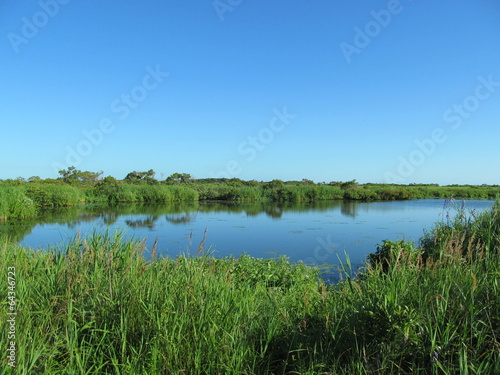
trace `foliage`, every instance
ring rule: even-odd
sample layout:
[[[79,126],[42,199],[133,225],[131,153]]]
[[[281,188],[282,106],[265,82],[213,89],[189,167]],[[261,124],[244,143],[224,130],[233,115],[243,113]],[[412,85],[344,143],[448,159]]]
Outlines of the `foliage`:
[[[414,247],[413,243],[402,240],[395,241],[383,240],[382,245],[378,245],[375,253],[370,253],[367,258],[371,267],[380,267],[383,272],[387,272],[391,265],[398,264],[417,264],[419,261],[419,255],[421,258],[421,250]]]
[[[353,180],[341,183],[340,186],[343,189],[351,189],[355,188],[359,185],[355,179]]]
[[[34,183],[30,183],[25,190],[27,196],[34,202],[37,207],[60,207],[64,206],[77,205],[85,201],[84,193],[83,190],[72,186],[64,185],[50,185]]]
[[[308,283],[314,288],[317,282],[316,278],[320,272],[310,268],[301,263],[297,264],[291,264],[284,255],[276,259],[260,259],[252,257],[248,255],[243,255],[237,259],[233,258],[226,258],[232,263],[229,272],[235,283],[239,285],[247,284],[251,287],[261,283],[266,287],[271,288],[283,288],[288,289],[295,285],[302,285]]]
[[[0,247],[0,268],[15,267],[17,280],[16,291],[19,309],[16,317],[17,373],[30,374],[118,373],[123,374],[367,374],[495,374],[500,372],[500,256],[498,214],[500,208],[497,204],[491,211],[465,219],[459,216],[446,222],[445,238],[437,241],[435,252],[423,262],[422,255],[426,250],[411,243],[384,241],[370,258],[361,276],[354,279],[346,264],[345,279],[335,285],[325,285],[316,271],[302,264],[291,264],[285,258],[258,259],[245,255],[238,258],[214,258],[209,256],[156,259],[156,248],[146,249],[143,242],[123,239],[121,235],[95,234],[86,239],[78,238],[64,248],[33,251],[9,244]],[[0,349],[3,353],[8,346],[7,335],[0,335]],[[8,325],[5,319],[0,322],[0,330],[7,333]],[[0,280],[0,288],[7,291],[7,278]]]
[[[117,193],[120,189],[120,182],[111,176],[107,176],[95,185],[94,190],[95,195],[105,197],[107,201],[113,202],[116,197]]]
[[[434,228],[423,236],[420,241],[422,248],[428,256],[438,258],[443,256],[443,251],[447,251],[447,247],[451,246],[458,252],[457,256],[466,257],[483,256],[482,252],[489,253],[495,249],[500,248],[500,200],[497,200],[492,210],[484,212],[480,214],[473,210],[469,212],[466,211],[464,201],[460,207],[454,200],[449,200],[446,205],[448,210],[445,220],[436,224]],[[450,211],[455,211],[455,215],[450,214]]]
[[[384,184],[360,184],[355,180],[343,182],[318,183],[305,179],[298,181],[284,181],[277,179],[268,182],[246,181],[236,178],[229,179],[221,178],[194,179],[188,173],[174,173],[162,182],[155,179],[155,172],[151,169],[145,172],[130,172],[122,181],[110,176],[100,179],[102,172],[83,172],[72,166],[65,170],[61,170],[59,179],[41,179],[35,175],[26,180],[22,178],[0,181],[0,186],[9,186],[13,188],[19,188],[21,193],[32,199],[36,209],[43,207],[55,207],[85,203],[156,202],[160,203],[183,200],[216,200],[250,202],[273,202],[277,203],[296,202],[316,202],[330,200],[357,200],[361,201],[418,199],[431,198],[462,198],[492,199],[500,195],[500,187],[496,185],[473,186],[469,185],[457,186],[438,186],[434,184],[414,184],[406,185]],[[7,217],[12,215],[9,210],[5,210]]]
[[[96,183],[103,172],[95,172],[83,171],[77,170],[74,166],[70,166],[67,170],[65,169],[59,171],[60,177],[64,182],[71,184],[77,183],[92,184]]]
[[[165,182],[168,184],[183,184],[188,183],[192,180],[192,176],[190,174],[184,173],[175,173],[167,177],[167,178]]]
[[[10,186],[0,185],[0,223],[10,219],[25,219],[36,215],[36,206],[32,199],[29,198],[21,188]]]
[[[145,172],[139,172],[135,171],[128,173],[124,180],[127,182],[137,184],[146,183],[144,184],[149,184],[153,185],[158,183],[158,182],[155,178],[155,170],[151,169]]]

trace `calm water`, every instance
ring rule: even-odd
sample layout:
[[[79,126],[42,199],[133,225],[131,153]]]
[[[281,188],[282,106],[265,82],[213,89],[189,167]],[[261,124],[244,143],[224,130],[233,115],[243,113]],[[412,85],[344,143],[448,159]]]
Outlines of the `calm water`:
[[[28,247],[36,248],[65,243],[80,232],[83,237],[95,230],[124,231],[126,236],[141,239],[147,238],[148,249],[158,239],[157,252],[165,256],[175,256],[182,253],[195,254],[205,235],[204,246],[217,256],[238,255],[246,253],[256,257],[272,257],[278,255],[287,255],[292,262],[302,260],[308,264],[337,263],[348,254],[353,264],[361,264],[368,253],[375,251],[377,245],[384,239],[396,240],[403,238],[417,240],[439,220],[446,220],[447,214],[453,216],[456,211],[445,207],[445,200],[414,200],[410,201],[378,202],[322,202],[314,204],[288,204],[280,205],[258,204],[236,204],[213,202],[168,205],[163,206],[129,205],[110,208],[92,207],[47,211],[40,220],[2,227],[1,231],[7,231],[11,237]],[[465,202],[466,209],[484,210],[492,206],[492,201],[469,200]]]

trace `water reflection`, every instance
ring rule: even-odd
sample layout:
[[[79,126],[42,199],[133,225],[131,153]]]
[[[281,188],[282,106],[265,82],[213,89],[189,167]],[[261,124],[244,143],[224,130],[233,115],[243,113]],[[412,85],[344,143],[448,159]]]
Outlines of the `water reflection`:
[[[192,215],[192,214],[188,212],[189,213],[177,214],[173,214],[165,215],[165,219],[170,223],[175,225],[182,224],[187,224],[191,222],[191,221],[195,219],[196,215]]]
[[[58,224],[63,223],[73,227],[85,220],[90,222],[94,220],[95,216],[92,218],[87,217],[76,207],[65,207],[55,210],[42,210],[37,218],[33,218],[24,220],[11,220],[8,224],[0,225],[0,236],[5,237],[11,242],[17,243],[30,234],[35,226],[39,225],[54,224]]]
[[[129,220],[125,220],[126,225],[134,229],[139,228],[143,228],[154,229],[155,225],[155,222],[158,220],[159,216],[148,216],[147,218],[143,219]]]
[[[423,234],[423,230],[432,228],[435,222],[443,217],[443,200],[416,200],[410,201],[376,202],[330,202],[269,204],[265,203],[195,202],[160,205],[130,204],[110,206],[97,205],[44,211],[41,216],[35,219],[12,223],[0,227],[0,235],[8,236],[11,242],[20,242],[25,246],[36,248],[57,245],[68,241],[78,233],[85,237],[96,230],[125,231],[127,235],[141,240],[146,239],[147,248],[151,249],[154,241],[158,240],[158,255],[173,256],[185,252],[195,254],[197,250],[194,246],[206,240],[206,245],[216,252],[215,256],[235,255],[246,253],[258,257],[267,257],[279,254],[286,255],[293,261],[303,261],[317,265],[337,263],[347,252],[353,264],[362,262],[368,253],[375,251],[377,245],[385,239],[395,240],[403,238],[418,240]],[[492,201],[469,201],[465,207],[479,209],[491,207]]]
[[[312,213],[316,214],[338,212],[346,218],[353,219],[374,212],[381,214],[392,211],[397,207],[402,210],[407,206],[410,212],[417,206],[442,207],[442,200],[421,200],[417,201],[383,202],[331,201],[284,203],[276,203],[272,204],[263,202],[249,203],[239,203],[218,201],[192,202],[178,202],[160,205],[153,205],[137,203],[133,204],[101,205],[89,205],[81,207],[68,207],[43,210],[38,218],[12,222],[0,226],[0,235],[8,237],[11,242],[19,242],[31,233],[33,227],[38,225],[55,224],[65,225],[69,229],[77,228],[83,223],[91,223],[98,227],[107,227],[117,224],[123,217],[126,225],[132,229],[143,228],[154,229],[159,221],[164,220],[171,224],[183,226],[188,225],[196,221],[198,214],[216,213],[241,214],[247,217],[256,217],[264,215],[275,220],[282,219],[284,215],[295,213]]]
[[[178,202],[161,205],[152,205],[139,203],[110,205],[88,205],[81,207],[67,207],[55,209],[44,209],[37,218],[20,221],[14,221],[0,227],[0,235],[8,237],[9,241],[18,243],[30,234],[36,225],[60,224],[72,229],[78,228],[82,223],[94,223],[98,227],[105,227],[115,225],[122,217],[127,217],[124,221],[127,226],[133,229],[142,228],[154,229],[161,218],[174,225],[187,225],[196,220],[198,213],[222,213],[243,214],[249,217],[256,217],[262,214],[273,219],[281,219],[286,212],[296,212],[325,211],[340,207],[343,215],[354,217],[356,210],[356,203],[335,201],[307,203],[302,202],[294,203],[281,203],[271,204],[262,202],[252,203],[239,203],[215,201],[207,202]],[[138,215],[141,217],[131,217]]]
[[[340,208],[340,212],[345,216],[351,217],[354,218],[357,216],[358,206],[359,202],[351,201],[345,201],[347,202],[342,202]]]

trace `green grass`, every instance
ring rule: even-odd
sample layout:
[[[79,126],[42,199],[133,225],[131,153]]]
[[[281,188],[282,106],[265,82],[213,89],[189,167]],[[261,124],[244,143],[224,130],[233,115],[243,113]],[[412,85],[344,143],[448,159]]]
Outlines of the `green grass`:
[[[325,285],[316,271],[301,264],[291,264],[285,259],[258,259],[247,256],[218,259],[202,254],[194,257],[182,256],[175,259],[157,259],[156,248],[146,249],[143,242],[123,240],[120,235],[96,234],[85,239],[77,238],[65,248],[34,251],[6,243],[0,248],[0,267],[6,275],[8,267],[16,268],[16,322],[17,374],[405,374],[500,374],[500,250],[499,243],[500,217],[498,203],[492,210],[481,215],[461,216],[441,222],[417,245],[412,243],[383,241],[357,278],[350,278],[349,264],[345,265],[344,279],[336,285]],[[0,351],[5,354],[7,346],[7,299],[1,301],[3,317],[0,321]],[[3,373],[10,374],[5,356],[1,359]],[[7,291],[7,277],[0,280],[0,290]]]
[[[265,182],[215,179],[219,182],[202,182],[206,180],[174,184],[161,183],[155,180],[150,184],[144,182],[134,183],[109,177],[90,183],[75,182],[66,183],[62,180],[39,180],[32,182],[17,180],[0,181],[0,220],[21,219],[36,216],[41,208],[60,207],[90,203],[112,204],[140,202],[160,204],[171,202],[188,201],[221,200],[233,202],[265,202],[270,203],[301,202],[315,202],[337,200],[357,200],[362,201],[437,198],[495,199],[500,193],[500,188],[496,186],[447,186],[421,185],[359,184],[354,181],[344,183],[338,182],[316,184],[309,180],[284,182],[280,180]]]
[[[19,188],[11,186],[2,186],[0,189],[0,223],[5,221],[10,218],[25,219],[36,215],[36,207],[35,202],[31,199]]]
[[[37,207],[58,207],[78,205],[85,202],[85,194],[84,190],[68,185],[58,185],[36,184],[29,184],[24,189],[26,196],[33,200],[33,201]]]
[[[130,202],[163,203],[177,201],[191,201],[198,200],[198,194],[195,190],[185,186],[146,185],[139,185],[119,183],[110,188],[104,189],[101,187],[96,188],[94,192],[95,196],[104,198],[104,200],[111,203]]]
[[[262,190],[260,187],[244,186],[238,186],[238,187],[222,184],[205,184],[207,185],[196,186],[200,200],[214,200],[237,201],[249,201],[258,202],[263,200],[262,194]]]
[[[229,183],[212,183],[208,184],[197,184],[191,185],[198,190],[200,200],[258,201],[277,202],[311,202],[325,200],[358,200],[362,201],[385,200],[396,200],[438,198],[493,199],[500,193],[500,188],[491,186],[445,186],[441,187],[433,186],[390,185],[382,184],[349,185],[342,187],[337,185],[317,184],[285,183],[260,183],[256,186],[233,185]]]
[[[143,256],[144,247],[141,243],[124,241],[118,236],[96,235],[86,240],[77,239],[61,252],[34,252],[16,247],[4,246],[0,268],[6,269],[7,265],[16,267],[19,314],[17,318],[18,374],[25,373],[71,374],[88,373],[147,374],[178,373],[184,369],[189,373],[243,373],[253,368],[266,366],[267,340],[272,338],[267,329],[281,330],[282,318],[280,307],[285,299],[287,308],[302,310],[306,308],[301,298],[294,298],[308,288],[314,290],[316,283],[316,272],[303,266],[291,265],[284,260],[254,260],[250,258],[216,260],[207,256],[192,258],[183,257],[146,262]],[[0,346],[4,349],[6,336],[2,334]],[[1,327],[6,328],[4,319]]]
[[[0,223],[9,220],[22,220],[35,217],[45,208],[56,208],[80,205],[86,203],[94,203],[109,204],[142,202],[147,203],[162,203],[185,201],[195,201],[199,200],[198,192],[194,189],[184,186],[170,186],[162,185],[158,186],[125,184],[121,183],[103,189],[100,185],[95,187],[81,186],[75,186],[65,184],[27,183],[15,185],[0,184]]]

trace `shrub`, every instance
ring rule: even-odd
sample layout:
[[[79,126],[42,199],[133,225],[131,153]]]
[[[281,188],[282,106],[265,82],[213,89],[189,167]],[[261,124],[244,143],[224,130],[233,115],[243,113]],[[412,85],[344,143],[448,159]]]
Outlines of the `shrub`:
[[[10,219],[25,219],[36,215],[36,206],[32,199],[29,198],[24,192],[22,187],[6,186],[0,184],[0,222]]]
[[[38,207],[58,207],[76,205],[83,203],[85,200],[85,195],[82,189],[66,185],[31,184],[26,187],[26,195],[32,199]]]
[[[481,257],[494,250],[500,248],[500,201],[496,202],[491,210],[478,214],[474,211],[467,212],[463,204],[460,208],[451,200],[447,204],[449,210],[444,221],[437,223],[434,228],[423,236],[420,241],[420,245],[427,255],[437,258],[450,255],[461,256],[469,260],[473,257]],[[455,210],[455,217],[450,215],[450,210]]]
[[[419,248],[415,248],[413,242],[407,242],[404,240],[392,241],[384,239],[382,245],[378,245],[376,252],[368,255],[368,261],[371,267],[377,268],[381,268],[383,272],[387,272],[390,269],[402,265],[413,265],[418,264],[419,256],[421,256],[421,252]]]

